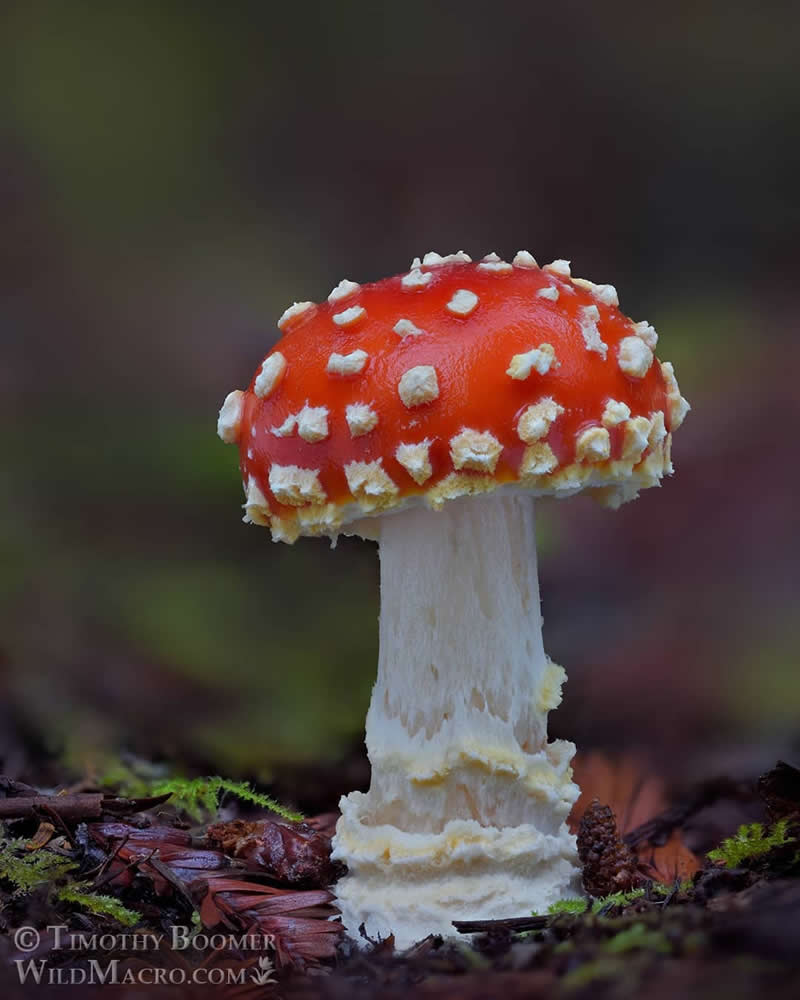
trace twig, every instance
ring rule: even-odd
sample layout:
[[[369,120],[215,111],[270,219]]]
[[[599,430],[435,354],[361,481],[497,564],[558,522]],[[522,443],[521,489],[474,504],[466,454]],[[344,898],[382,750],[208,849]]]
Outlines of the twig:
[[[665,908],[671,904],[679,894],[681,886],[681,877],[677,875],[668,895],[664,898],[662,906]]]
[[[188,904],[191,910],[195,910],[195,904],[189,892],[185,882],[166,864],[156,856],[152,854],[148,860],[148,864],[165,879]]]
[[[126,872],[131,870],[138,869],[139,865],[149,863],[158,848],[154,848],[147,857],[134,857],[122,870],[115,872],[107,872],[103,877],[99,877],[95,882],[92,888],[95,891],[104,885],[112,881]]]
[[[551,916],[532,916],[527,917],[487,920],[461,921],[452,921],[453,925],[459,933],[469,934],[474,933],[488,933],[500,931],[517,932],[532,930],[541,930],[548,926]]]
[[[100,879],[105,873],[116,858],[119,853],[129,840],[129,834],[125,834],[125,838],[119,841],[113,853],[108,855],[97,867],[86,873],[86,877]]]
[[[109,797],[103,799],[103,811],[118,815],[124,815],[148,810],[164,803],[171,797],[172,793],[168,792],[162,795],[137,798]]]
[[[0,819],[34,818],[42,811],[51,812],[66,821],[76,821],[91,818],[98,818],[102,815],[103,797],[102,793],[56,796],[23,796],[0,799]]]
[[[39,807],[39,810],[49,816],[55,826],[58,826],[69,842],[73,850],[78,850],[78,845],[73,834],[60,815],[49,802]]]
[[[37,795],[38,792],[36,788],[24,782],[4,776],[0,776],[0,791],[4,791],[8,796],[27,795]]]
[[[16,819],[36,817],[42,810],[55,815],[66,822],[101,818],[102,814],[107,812],[117,816],[148,810],[167,801],[171,793],[138,799],[118,797],[108,797],[101,793],[78,793],[80,794],[19,796],[0,799],[0,819]]]

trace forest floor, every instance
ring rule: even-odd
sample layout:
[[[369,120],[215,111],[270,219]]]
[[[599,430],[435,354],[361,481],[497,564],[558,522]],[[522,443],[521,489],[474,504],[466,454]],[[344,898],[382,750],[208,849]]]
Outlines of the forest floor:
[[[641,772],[635,763],[588,755],[576,761],[576,776],[584,791],[569,820],[577,835],[587,898],[561,901],[544,914],[520,913],[517,919],[493,922],[455,921],[453,939],[427,938],[408,951],[396,952],[392,940],[347,942],[336,919],[335,884],[343,869],[329,859],[336,812],[323,812],[304,819],[248,785],[214,779],[150,781],[134,786],[127,766],[117,777],[56,784],[51,765],[42,784],[0,776],[0,993],[3,997],[84,995],[99,988],[120,996],[342,998],[550,998],[797,997],[800,978],[800,770],[781,762],[755,782],[729,776],[709,778],[670,803],[659,778]],[[327,775],[321,771],[309,783],[324,788]]]

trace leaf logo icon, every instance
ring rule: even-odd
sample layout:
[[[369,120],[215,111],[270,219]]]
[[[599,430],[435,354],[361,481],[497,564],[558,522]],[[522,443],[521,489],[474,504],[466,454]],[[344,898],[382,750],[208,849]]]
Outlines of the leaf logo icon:
[[[252,970],[252,980],[258,985],[263,985],[272,984],[276,982],[274,978],[274,966],[269,956],[263,956],[257,963],[260,971]]]

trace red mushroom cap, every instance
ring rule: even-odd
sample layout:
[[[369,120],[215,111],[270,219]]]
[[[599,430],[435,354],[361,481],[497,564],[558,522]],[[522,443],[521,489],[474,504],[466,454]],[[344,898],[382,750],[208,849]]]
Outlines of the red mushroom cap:
[[[436,509],[449,499],[504,487],[560,497],[588,491],[610,506],[617,506],[672,471],[669,442],[688,410],[669,363],[659,364],[653,354],[658,336],[648,323],[634,323],[620,312],[614,287],[571,278],[567,261],[556,261],[540,269],[524,250],[510,264],[491,254],[475,264],[463,253],[414,260],[410,272],[362,286],[345,279],[322,304],[296,303],[277,322],[284,336],[262,362],[247,390],[230,393],[220,413],[219,432],[224,441],[239,441],[247,521],[271,525],[274,539],[293,541],[301,534],[336,535],[347,523],[421,500]]]

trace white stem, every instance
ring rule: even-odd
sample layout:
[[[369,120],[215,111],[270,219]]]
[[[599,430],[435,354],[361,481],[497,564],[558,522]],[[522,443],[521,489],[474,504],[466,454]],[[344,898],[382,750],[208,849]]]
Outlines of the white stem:
[[[478,816],[477,801],[486,798],[485,774],[473,769],[459,774],[460,800],[431,815],[423,802],[421,813],[410,815],[407,788],[396,788],[398,758],[402,758],[404,775],[423,780],[458,767],[460,757],[513,758],[542,748],[546,740],[546,712],[536,703],[548,665],[543,648],[532,499],[513,497],[491,497],[454,501],[439,514],[420,508],[384,519],[380,540],[381,582],[380,649],[378,675],[367,719],[366,741],[373,769],[371,792],[375,822],[392,822],[402,816],[404,830],[440,829],[446,820],[460,818],[504,826],[522,821],[517,802],[488,798]]]
[[[537,896],[525,903],[528,913],[544,895],[551,901],[574,880],[574,846],[563,823],[576,793],[569,771],[571,744],[546,744],[547,711],[558,704],[563,671],[547,660],[542,643],[532,499],[497,495],[449,502],[441,514],[418,508],[384,518],[380,539],[381,575],[380,659],[367,722],[367,746],[373,770],[370,792],[345,797],[334,850],[349,865],[350,875],[336,888],[346,925],[354,930],[363,919],[379,934],[392,930],[405,943],[431,932],[452,933],[453,906],[472,916],[516,915],[507,909],[524,905],[509,888],[508,875],[527,866],[519,891]],[[450,900],[447,913],[441,906],[442,896]]]

